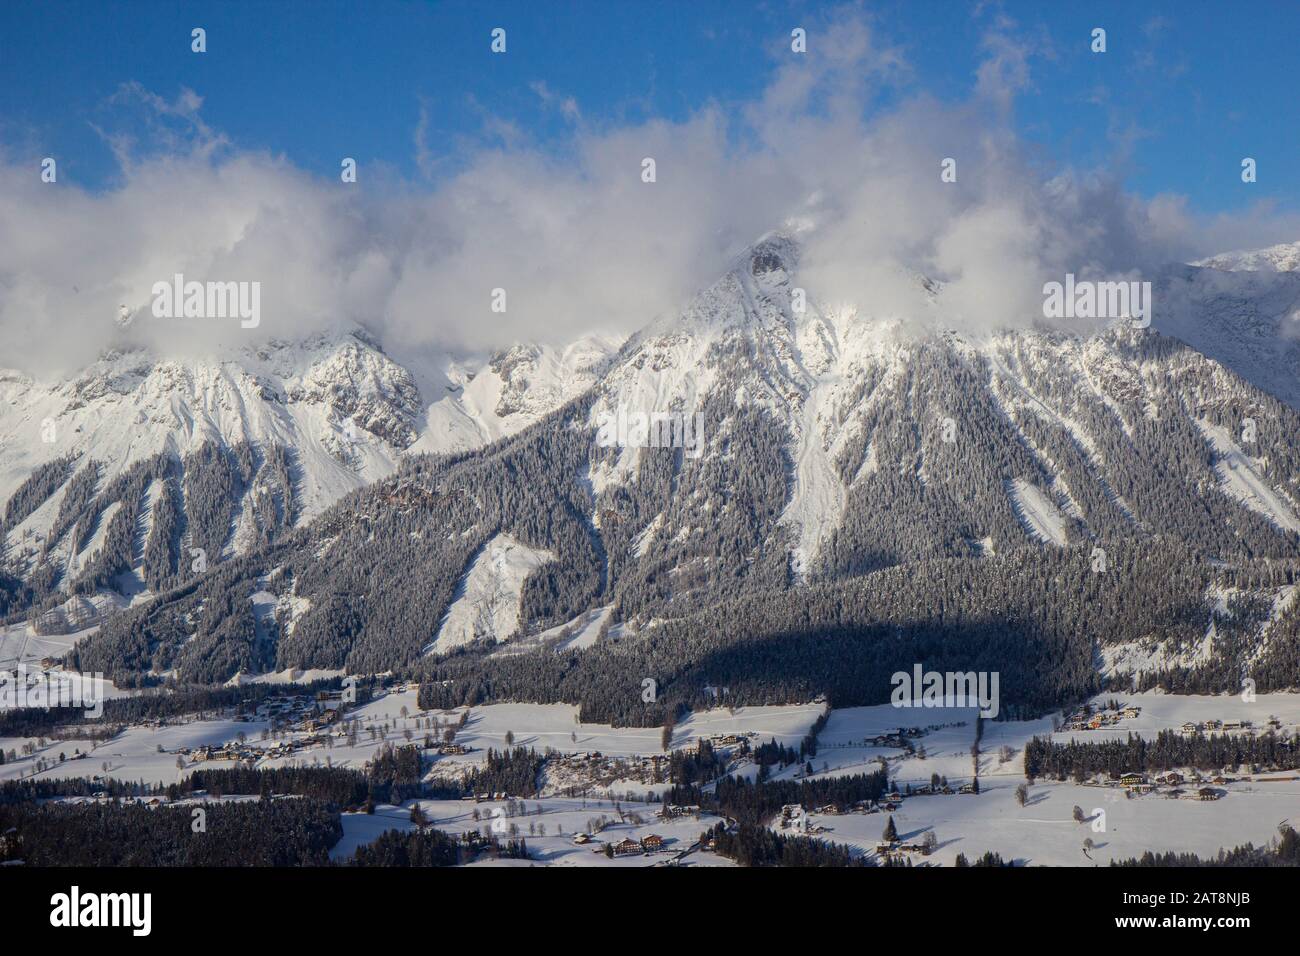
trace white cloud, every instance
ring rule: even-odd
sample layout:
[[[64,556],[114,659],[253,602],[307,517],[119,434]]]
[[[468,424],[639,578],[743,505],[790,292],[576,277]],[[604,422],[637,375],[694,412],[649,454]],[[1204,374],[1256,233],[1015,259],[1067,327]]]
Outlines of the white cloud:
[[[152,138],[106,133],[121,158],[121,182],[103,192],[86,192],[62,176],[57,184],[40,183],[38,158],[0,155],[0,364],[47,371],[77,368],[122,335],[172,352],[247,341],[249,336],[289,338],[356,320],[393,344],[479,350],[523,340],[564,341],[591,329],[631,332],[714,278],[732,254],[763,233],[794,220],[806,223],[803,283],[822,300],[853,302],[866,311],[912,314],[922,307],[911,269],[944,281],[943,320],[979,328],[1041,319],[1041,283],[1064,272],[1129,274],[1166,262],[1300,237],[1300,224],[1263,206],[1238,216],[1200,217],[1173,195],[1147,201],[1126,193],[1107,172],[1049,168],[1008,129],[1008,99],[1030,82],[1030,62],[1005,22],[998,25],[969,101],[949,104],[899,91],[911,76],[900,52],[879,43],[869,21],[851,13],[809,27],[809,53],[797,56],[780,46],[772,82],[753,103],[728,111],[710,103],[685,120],[599,127],[569,98],[536,83],[539,100],[571,121],[569,138],[558,150],[531,143],[507,117],[484,116],[490,144],[466,148],[448,173],[436,157],[426,111],[412,134],[424,182],[399,183],[385,170],[363,168],[355,186],[310,175],[282,158],[239,151],[202,121],[200,97],[186,90],[171,102],[137,87],[125,88],[117,105],[141,111]],[[180,271],[192,279],[261,281],[263,322],[252,332],[233,322],[153,319],[148,313],[150,287]],[[114,322],[120,302],[141,315],[124,334]],[[940,160],[957,159],[958,182],[940,182]],[[507,289],[507,313],[489,310],[494,288]],[[657,183],[641,182],[643,158],[656,160]],[[896,94],[888,111],[873,106],[883,88]]]

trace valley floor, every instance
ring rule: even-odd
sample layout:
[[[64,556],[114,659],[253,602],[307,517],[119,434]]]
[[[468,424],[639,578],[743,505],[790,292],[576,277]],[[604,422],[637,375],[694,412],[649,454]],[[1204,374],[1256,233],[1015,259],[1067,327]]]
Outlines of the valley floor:
[[[345,714],[359,726],[354,745],[336,731],[274,730],[266,714],[129,727],[109,741],[0,738],[0,748],[18,755],[0,766],[0,780],[99,777],[166,784],[219,762],[195,760],[197,748],[235,744],[267,755],[252,760],[259,768],[294,764],[362,768],[384,744],[423,744],[430,718],[442,729],[460,725],[454,741],[466,753],[432,755],[426,780],[455,779],[484,761],[488,749],[505,750],[509,744],[557,753],[543,774],[540,796],[519,801],[420,800],[421,807],[433,826],[455,834],[471,829],[526,838],[535,863],[565,865],[651,865],[665,862],[690,847],[718,819],[706,814],[663,820],[655,816],[667,780],[660,729],[581,724],[569,705],[504,704],[474,707],[460,726],[464,709],[420,712],[414,687],[393,691]],[[914,864],[951,865],[960,852],[972,860],[988,850],[1028,865],[1092,866],[1153,851],[1190,851],[1204,856],[1245,842],[1267,843],[1281,823],[1300,819],[1300,773],[1257,774],[1218,785],[1220,799],[1200,802],[1192,785],[1177,799],[1163,792],[1128,795],[1120,786],[1035,781],[1023,807],[1014,796],[1024,779],[1023,750],[1030,737],[1052,735],[1057,716],[1031,721],[984,721],[979,758],[980,794],[905,795],[893,814],[901,841],[917,844],[931,831],[938,842],[932,855],[912,854]],[[898,789],[927,786],[937,773],[955,790],[971,780],[976,711],[968,708],[899,708],[883,705],[834,710],[820,734],[813,778],[871,772],[884,760]],[[1259,729],[1274,715],[1284,735],[1300,730],[1300,694],[1262,694],[1249,704],[1238,697],[1177,697],[1160,694],[1108,694],[1092,703],[1098,710],[1113,698],[1141,712],[1096,730],[1057,730],[1055,741],[1120,739],[1132,732],[1146,737],[1193,722],[1249,720]],[[695,714],[675,728],[671,748],[691,747],[706,737],[724,752],[744,735],[751,747],[772,740],[795,749],[825,709],[816,702],[798,706],[719,708]],[[816,836],[874,855],[886,822],[886,812],[819,813],[808,807],[808,828]],[[332,853],[342,858],[386,829],[411,829],[410,802],[401,807],[379,806],[374,814],[344,814],[345,837]],[[664,850],[612,860],[597,852],[604,840],[640,839],[653,833],[665,838]],[[808,767],[798,763],[770,770],[772,779],[803,779]],[[907,727],[914,753],[881,740]],[[680,861],[694,865],[727,862],[696,849]],[[753,777],[758,769],[751,758],[737,756],[730,770]],[[593,833],[592,845],[574,845],[578,832]],[[1076,804],[1087,818],[1079,824],[1072,817]]]

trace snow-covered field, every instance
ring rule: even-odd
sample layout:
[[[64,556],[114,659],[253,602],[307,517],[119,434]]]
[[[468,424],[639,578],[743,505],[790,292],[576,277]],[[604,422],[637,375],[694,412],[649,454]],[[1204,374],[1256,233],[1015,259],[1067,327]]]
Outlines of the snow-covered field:
[[[1117,788],[1040,781],[1031,786],[1025,807],[1018,806],[1014,789],[1024,781],[1023,746],[1033,735],[1083,742],[1126,739],[1130,733],[1150,737],[1188,722],[1249,720],[1259,729],[1275,714],[1287,736],[1300,730],[1300,694],[1260,694],[1250,703],[1237,696],[1179,696],[1145,693],[1101,695],[1092,702],[1096,708],[1113,699],[1141,708],[1141,714],[1100,730],[1052,732],[1053,717],[1032,721],[985,721],[980,747],[980,794],[908,796],[894,816],[901,841],[918,843],[929,830],[935,832],[939,847],[930,857],[914,856],[914,861],[949,866],[960,852],[973,860],[988,849],[1030,865],[1099,865],[1151,851],[1190,851],[1205,856],[1246,842],[1267,843],[1282,822],[1300,825],[1300,780],[1280,773],[1222,785],[1223,799],[1206,802],[1154,793],[1128,798]],[[814,776],[860,773],[878,769],[880,756],[888,758],[891,777],[901,787],[929,783],[932,773],[947,777],[954,789],[971,778],[975,710],[951,708],[901,709],[884,706],[834,710],[820,737]],[[889,814],[811,815],[808,823],[827,828],[819,836],[873,853]],[[902,757],[899,749],[864,746],[863,739],[907,727],[944,725],[913,741],[926,755]],[[1072,819],[1077,804],[1089,819],[1082,825]],[[1097,810],[1104,811],[1104,830],[1093,830]],[[1001,763],[998,750],[1009,746],[1012,759]],[[778,776],[793,777],[802,771],[790,766]],[[1086,857],[1082,845],[1090,837],[1094,845]]]
[[[20,663],[30,666],[37,665],[43,657],[61,657],[72,648],[81,635],[77,633],[62,635],[37,635],[32,627],[25,622],[0,627],[0,669],[14,670]]]
[[[1031,737],[1051,734],[1060,714],[1032,721],[984,721],[979,760],[981,794],[907,796],[894,815],[901,839],[912,843],[933,830],[940,843],[935,853],[916,862],[948,865],[962,852],[972,859],[989,849],[1029,864],[1090,865],[1154,850],[1184,850],[1204,854],[1247,842],[1267,842],[1281,822],[1300,819],[1300,780],[1283,774],[1224,784],[1222,800],[1203,802],[1155,793],[1128,798],[1119,788],[1039,781],[1021,808],[1014,791],[1023,781],[1023,747]],[[934,773],[946,778],[954,789],[971,779],[976,710],[972,708],[898,708],[881,705],[832,710],[812,760],[815,777],[871,772],[886,760],[892,782],[902,789],[929,783]],[[176,769],[176,749],[227,744],[243,733],[250,743],[265,746],[276,741],[268,720],[219,719],[159,727],[131,727],[109,742],[55,741],[0,767],[0,781],[31,776],[38,758],[50,763],[39,778],[105,775],[124,780],[170,783],[200,764]],[[659,728],[620,728],[576,722],[577,708],[567,705],[500,704],[471,708],[455,740],[471,752],[432,758],[431,776],[455,775],[483,762],[488,748],[505,749],[509,734],[515,746],[626,759],[662,754]],[[609,798],[662,790],[636,781],[619,781],[584,798],[563,796],[549,782],[542,798],[524,801],[529,810],[491,826],[505,802],[420,801],[433,826],[455,833],[486,826],[497,835],[514,824],[539,863],[609,865],[609,860],[571,842],[575,833],[589,831],[600,816],[618,820]],[[1260,729],[1275,715],[1288,735],[1300,729],[1300,694],[1262,694],[1249,703],[1236,696],[1185,697],[1150,693],[1104,695],[1093,702],[1098,708],[1113,699],[1142,711],[1102,730],[1057,732],[1057,740],[1098,741],[1179,728],[1185,722],[1249,720]],[[414,688],[387,694],[346,714],[362,728],[354,747],[343,737],[285,758],[262,760],[261,766],[300,763],[361,768],[384,743],[422,743],[430,717],[444,727],[458,725],[465,709],[420,712]],[[779,707],[719,708],[694,714],[677,726],[670,746],[683,748],[704,737],[748,733],[753,744],[771,739],[796,748],[825,708],[823,703]],[[709,822],[691,819],[662,822],[652,815],[659,805],[624,800],[623,811],[642,815],[643,823],[627,820],[601,835],[616,840],[659,833],[674,851],[690,846]],[[873,853],[887,814],[812,815],[809,823],[826,828],[819,836]],[[334,854],[342,857],[386,828],[410,829],[410,805],[344,816],[345,838]],[[869,741],[902,728],[920,728],[920,736],[910,737],[915,753]],[[650,865],[672,856],[666,853],[618,859],[613,865]],[[776,779],[801,779],[806,768],[798,763],[772,773]],[[696,851],[685,860],[693,864],[726,862]],[[8,738],[0,747],[21,751],[25,739]],[[1082,825],[1071,819],[1075,804],[1090,818]],[[58,762],[60,752],[70,757],[78,747],[88,758]],[[1093,828],[1097,810],[1105,811],[1104,828]],[[1082,850],[1087,838],[1094,842],[1089,857]]]
[[[908,797],[893,816],[901,840],[920,843],[926,832],[934,831],[939,847],[929,857],[915,856],[913,861],[950,866],[960,852],[973,860],[990,849],[1026,865],[1082,866],[1105,865],[1111,860],[1139,856],[1146,851],[1192,851],[1204,856],[1247,842],[1267,843],[1281,822],[1300,823],[1300,782],[1230,785],[1226,797],[1209,803],[1150,794],[1127,799],[1116,789],[1061,783],[1040,783],[1030,787],[1026,806],[1019,806],[1013,793],[1020,779],[998,777],[982,784],[981,794]],[[813,815],[809,815],[810,824],[829,828],[821,837],[872,852],[883,831],[889,814]],[[1081,824],[1071,818],[1074,805],[1080,806],[1088,820]],[[1104,832],[1093,830],[1096,811],[1104,811]],[[1084,841],[1090,837],[1095,847],[1084,855]]]
[[[357,813],[343,815],[344,838],[330,851],[333,859],[343,859],[387,830],[414,831],[410,816],[412,806],[418,804],[432,827],[456,835],[475,829],[503,840],[519,837],[527,842],[531,860],[499,860],[481,865],[533,865],[643,867],[663,864],[694,846],[703,831],[717,824],[720,818],[707,814],[664,821],[655,817],[656,804],[623,803],[616,806],[612,801],[557,797],[522,801],[522,811],[510,816],[508,803],[465,800],[424,800],[407,802],[402,806],[380,805],[373,815]],[[663,851],[607,859],[602,850],[604,842],[616,843],[629,838],[638,841],[653,834],[664,838]],[[681,865],[732,865],[728,859],[697,849],[679,859]],[[578,833],[592,833],[593,841],[581,846],[572,841]]]
[[[573,753],[597,751],[616,758],[662,753],[660,728],[614,728],[607,725],[578,723],[576,707],[570,705],[500,704],[472,708],[463,728],[457,731],[456,743],[471,749],[470,754],[436,757],[432,770],[436,775],[483,763],[488,749],[508,750],[507,735],[513,735],[513,746]],[[60,751],[70,756],[77,747],[90,752],[92,760],[64,763],[42,772],[41,776],[67,777],[88,776],[108,759],[111,777],[165,784],[177,780],[176,749],[232,743],[242,731],[251,745],[268,746],[281,739],[305,735],[295,731],[271,734],[269,720],[206,720],[159,728],[131,726],[116,738],[92,750],[93,742],[73,740],[49,742],[37,755],[56,762]],[[316,764],[360,768],[385,744],[421,743],[426,731],[416,721],[435,717],[444,725],[458,723],[465,709],[420,711],[415,689],[388,694],[347,712],[347,720],[357,720],[362,730],[354,747],[343,737],[333,738],[332,746],[318,746],[286,758],[264,759],[257,765]],[[675,748],[691,745],[699,737],[747,730],[758,732],[761,739],[797,746],[825,705],[811,704],[785,707],[718,709],[695,715],[678,726],[671,745]],[[0,766],[0,780],[30,776],[33,760],[21,760]],[[30,741],[26,738],[0,739],[6,752]],[[378,729],[373,740],[367,729],[372,726]]]
[[[88,597],[77,595],[55,608],[63,620],[84,623],[88,626],[70,630],[65,634],[38,634],[36,629],[29,621],[0,626],[0,669],[13,670],[20,662],[32,669],[45,657],[61,659],[76,643],[98,631],[103,616],[127,606],[131,602],[114,592],[102,590]]]
[[[0,767],[0,780],[31,778],[36,759],[43,759],[53,765],[36,775],[36,779],[51,779],[104,776],[126,781],[143,781],[149,784],[171,784],[189,773],[191,766],[182,774],[176,766],[176,749],[215,745],[234,739],[242,731],[252,739],[267,724],[258,722],[240,722],[232,720],[205,720],[156,728],[132,726],[110,741],[101,742],[73,739],[49,741],[30,758],[7,762]],[[12,749],[20,749],[30,738],[0,738],[0,745],[7,753]],[[88,755],[85,759],[72,759],[77,749]],[[59,754],[63,754],[69,759],[59,762]]]
[[[834,709],[818,739],[818,753],[812,760],[814,777],[850,775],[877,771],[882,758],[888,761],[891,779],[899,785],[929,783],[933,773],[947,778],[955,784],[971,779],[973,768],[971,748],[975,741],[976,708],[896,708],[890,705]],[[996,751],[1005,743],[1018,751],[1031,736],[1051,733],[1051,718],[1036,721],[1020,722],[985,721],[981,746],[980,777],[997,774],[1021,776],[1024,764],[1018,759],[999,764]],[[902,727],[919,727],[926,733],[913,740],[917,752],[910,756],[897,747],[871,745],[869,738],[896,732]],[[796,764],[772,775],[774,779],[794,779],[802,777],[804,770]]]

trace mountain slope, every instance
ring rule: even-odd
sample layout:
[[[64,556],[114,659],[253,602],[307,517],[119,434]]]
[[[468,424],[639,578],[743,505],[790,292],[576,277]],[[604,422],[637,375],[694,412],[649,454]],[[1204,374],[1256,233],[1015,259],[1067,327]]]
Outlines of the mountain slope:
[[[311,520],[346,493],[393,472],[405,454],[473,449],[524,427],[590,383],[590,371],[614,346],[596,338],[558,354],[549,349],[519,349],[477,367],[440,360],[412,371],[387,355],[363,330],[345,334],[243,349],[215,360],[163,359],[140,350],[110,353],[68,382],[43,382],[15,372],[0,372],[0,500],[7,502],[0,520],[0,555],[12,574],[35,583],[39,601],[74,586],[108,588],[130,597],[161,585],[191,564],[191,549],[202,549],[202,563],[212,563],[268,542],[289,528]],[[418,380],[429,393],[441,379],[443,395],[427,407]],[[112,555],[105,555],[106,533],[116,519]],[[99,562],[99,572],[87,578],[83,570]]]
[[[1169,666],[1134,678],[1230,690],[1247,667],[1263,683],[1292,681],[1299,620],[1280,590],[1295,584],[1300,556],[1300,413],[1209,357],[1159,331],[1115,328],[1086,336],[1023,330],[972,339],[951,332],[923,333],[863,309],[825,309],[811,291],[797,309],[798,246],[771,235],[680,312],[656,322],[600,366],[594,387],[515,435],[464,455],[407,457],[394,475],[345,496],[313,522],[113,619],[75,655],[82,668],[214,680],[260,667],[403,668],[427,675],[436,700],[568,694],[605,719],[655,721],[688,702],[706,677],[758,702],[834,690],[842,702],[887,700],[887,669],[922,660],[1005,669],[1012,709],[1030,710],[1097,689],[1107,646],[1164,648],[1143,658]],[[587,650],[557,654],[549,647],[503,658],[462,639],[446,658],[435,639],[450,610],[481,584],[483,556],[503,534],[530,554],[547,554],[510,587],[511,614],[491,614],[504,625],[458,632],[492,641],[567,630],[610,606],[601,634]],[[602,445],[599,428],[622,411],[702,416],[700,455],[638,441]],[[269,592],[293,612],[260,644],[245,621],[252,592]],[[1214,621],[1221,640],[1203,662],[1180,656]],[[647,710],[632,691],[649,674],[663,674],[661,703]],[[1227,588],[1245,596],[1234,630],[1213,596]]]

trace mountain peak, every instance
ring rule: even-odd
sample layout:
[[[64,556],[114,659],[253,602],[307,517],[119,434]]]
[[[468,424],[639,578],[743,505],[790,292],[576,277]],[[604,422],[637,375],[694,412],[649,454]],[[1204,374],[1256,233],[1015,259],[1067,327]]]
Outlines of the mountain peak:
[[[1300,240],[1255,250],[1241,250],[1224,253],[1192,263],[1197,266],[1225,271],[1242,272],[1270,271],[1283,272],[1291,272],[1300,271]]]
[[[800,250],[797,241],[787,234],[780,232],[771,232],[762,237],[747,249],[736,261],[736,266],[747,271],[755,279],[771,273],[783,272],[788,275],[793,273],[798,264]]]

